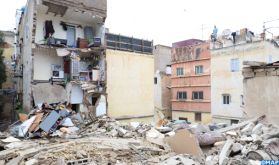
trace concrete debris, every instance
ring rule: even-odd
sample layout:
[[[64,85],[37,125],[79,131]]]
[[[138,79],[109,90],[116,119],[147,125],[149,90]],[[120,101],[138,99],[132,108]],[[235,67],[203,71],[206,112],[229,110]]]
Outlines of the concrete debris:
[[[231,151],[232,146],[233,146],[234,141],[232,139],[228,139],[222,149],[219,156],[219,165],[227,165],[229,160],[228,157]]]
[[[14,124],[11,133],[1,133],[2,137],[0,141],[0,160],[5,164],[65,164],[163,164],[194,164],[192,165],[200,164],[213,165],[218,164],[222,165],[229,164],[256,164],[261,160],[279,160],[279,129],[276,125],[268,124],[262,121],[263,117],[256,118],[242,122],[232,126],[225,127],[225,124],[216,124],[209,126],[198,124],[191,124],[186,122],[165,120],[158,125],[145,124],[140,122],[122,123],[106,116],[101,116],[92,118],[91,122],[86,122],[75,113],[64,103],[48,104],[44,103],[40,108],[36,109],[29,114],[27,119],[24,123]],[[25,139],[21,138],[17,138],[20,131]]]
[[[3,139],[0,141],[7,143],[18,142],[22,141],[18,139],[11,136],[5,139]]]

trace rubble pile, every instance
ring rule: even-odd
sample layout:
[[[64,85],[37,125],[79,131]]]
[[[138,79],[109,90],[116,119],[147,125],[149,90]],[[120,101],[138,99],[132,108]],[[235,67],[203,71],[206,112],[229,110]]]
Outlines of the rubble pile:
[[[264,119],[263,115],[262,117],[240,123],[223,129],[216,130],[216,132],[223,133],[226,137],[227,140],[215,143],[213,148],[206,154],[206,163],[204,164],[210,165],[217,164],[224,165],[245,164],[249,164],[251,165],[256,164],[260,164],[260,160],[279,160],[279,129],[276,125],[268,124]]]
[[[136,122],[132,122],[128,124],[120,123],[120,122],[110,118],[106,116],[101,116],[103,117],[97,117],[95,121],[91,122],[88,126],[83,127],[80,133],[83,136],[105,137],[112,137],[131,138],[136,138],[145,137],[145,133],[151,129],[153,127],[149,124],[147,124]]]
[[[21,121],[19,121],[11,126],[10,127],[10,131],[13,136],[16,137],[32,138],[33,137],[42,137],[54,135],[59,135],[59,133],[66,133],[75,132],[79,130],[79,128],[75,126],[72,120],[72,119],[77,120],[82,120],[80,116],[80,119],[78,118],[74,111],[72,111],[71,107],[66,105],[66,101],[65,103],[56,103],[50,104],[44,103],[33,110],[30,113],[27,118]],[[58,130],[61,132],[56,132]]]
[[[71,165],[75,164],[79,165],[84,164],[157,164],[194,165],[205,164],[210,165],[259,164],[261,160],[279,160],[279,129],[276,125],[269,124],[264,120],[264,116],[244,121],[238,124],[227,126],[220,124],[209,125],[193,124],[178,120],[174,121],[159,121],[156,125],[146,124],[138,122],[122,123],[106,116],[96,117],[88,122],[84,121],[81,115],[73,112],[66,104],[59,103],[54,105],[43,104],[41,108],[36,109],[30,113],[28,118],[23,122],[12,126],[9,133],[0,133],[0,164],[54,164]]]

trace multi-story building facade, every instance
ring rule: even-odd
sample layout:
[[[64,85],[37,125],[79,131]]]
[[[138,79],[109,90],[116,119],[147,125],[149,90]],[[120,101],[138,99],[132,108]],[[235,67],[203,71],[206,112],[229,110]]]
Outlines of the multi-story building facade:
[[[85,0],[81,1],[69,0],[60,1],[56,0],[28,0],[26,6],[17,14],[16,43],[17,47],[16,50],[17,72],[22,79],[22,84],[19,90],[23,92],[23,109],[27,112],[31,110],[33,106],[41,104],[45,102],[51,103],[56,102],[66,101],[71,104],[74,110],[81,110],[96,108],[95,103],[106,102],[106,90],[105,43],[105,30],[104,25],[107,14],[107,0],[95,0],[97,1]],[[101,107],[102,114],[105,109]]]
[[[243,32],[238,34],[237,33],[234,41],[228,39],[227,40],[225,36],[221,36],[222,40],[220,40],[222,44],[216,47],[211,50],[211,109],[212,117],[214,122],[222,122],[230,124],[235,123],[247,117],[245,107],[245,98],[243,92],[243,74],[242,76],[243,61],[250,61],[265,62],[269,63],[274,62],[279,60],[279,51],[278,44],[275,42],[266,41],[256,36],[252,37],[246,34],[247,30],[240,30]]]
[[[190,122],[197,122],[208,123],[211,121],[211,117],[210,113],[211,111],[210,78],[210,58],[209,43],[205,42],[201,40],[193,39],[183,41],[174,43],[173,42],[172,49],[172,74],[171,78],[172,104],[172,119],[182,119],[186,120]]]

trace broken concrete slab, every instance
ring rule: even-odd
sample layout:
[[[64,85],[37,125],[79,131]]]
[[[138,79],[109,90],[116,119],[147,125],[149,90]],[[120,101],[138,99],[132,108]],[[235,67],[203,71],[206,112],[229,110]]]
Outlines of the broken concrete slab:
[[[245,135],[241,136],[241,138],[239,140],[239,141],[244,142],[252,142],[253,140],[253,139],[250,135],[249,137]]]
[[[48,83],[39,83],[41,84],[32,85],[33,96],[35,104],[36,105],[41,104],[46,102],[49,103],[53,103],[64,102],[68,99],[66,90],[61,86],[59,85],[52,85]]]
[[[261,143],[262,142],[262,138],[258,135],[256,134],[252,134],[251,137],[253,138],[253,142],[256,143]]]
[[[146,137],[153,138],[164,138],[165,137],[164,134],[161,133],[154,128],[151,128],[150,130],[146,132]]]
[[[272,160],[270,156],[271,155],[269,155],[263,150],[256,150],[254,151],[250,151],[247,153],[247,157],[248,159],[257,160]]]
[[[16,165],[20,164],[21,160],[22,162],[23,157],[19,156],[9,161],[6,165]]]
[[[18,156],[18,153],[15,152],[18,150],[12,149],[10,150],[4,150],[0,152],[0,160],[9,159],[10,159],[14,158]]]
[[[226,132],[226,135],[233,136],[233,137],[237,137],[238,135],[236,131],[230,131]]]
[[[189,131],[185,129],[180,129],[182,130],[178,130],[174,136],[170,137],[166,137],[165,140],[170,146],[173,151],[180,154],[190,154],[195,156],[199,159],[202,159],[203,157],[203,153],[199,145],[197,140],[194,135],[189,132]]]
[[[34,165],[38,163],[38,160],[36,159],[31,159],[27,161],[26,160],[25,165]],[[62,165],[62,164],[61,163],[61,165]]]
[[[234,141],[232,139],[228,139],[222,149],[219,155],[219,165],[227,165],[228,161],[228,157],[231,152],[231,149],[233,145]]]
[[[6,143],[19,142],[22,140],[15,138],[11,136],[9,137],[5,138],[7,139],[2,139],[1,141]]]
[[[214,145],[214,147],[222,146],[227,142],[225,141],[218,141],[220,142],[215,142]]]
[[[250,123],[246,125],[242,130],[241,128],[241,133],[245,135],[250,135],[251,134],[253,129],[255,126],[256,125],[252,122],[250,122]]]
[[[241,152],[243,148],[243,147],[244,146],[239,143],[234,143],[232,147],[232,152],[233,154]]]
[[[263,124],[262,123],[258,123],[252,130],[252,134],[262,135],[261,134],[263,133],[262,126],[263,128]]]
[[[243,127],[252,122],[257,122],[263,120],[265,117],[265,115],[261,115],[263,116],[258,117],[248,120],[242,122],[228,127],[223,128],[216,130],[217,132],[222,133],[232,130],[239,129]]]

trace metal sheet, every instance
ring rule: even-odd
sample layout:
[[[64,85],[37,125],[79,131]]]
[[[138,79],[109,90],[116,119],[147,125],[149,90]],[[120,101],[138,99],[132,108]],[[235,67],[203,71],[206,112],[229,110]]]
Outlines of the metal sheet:
[[[40,128],[44,131],[48,133],[52,130],[51,129],[55,123],[56,123],[60,116],[57,112],[53,111],[52,111],[49,116],[47,116],[45,120],[40,124]]]

